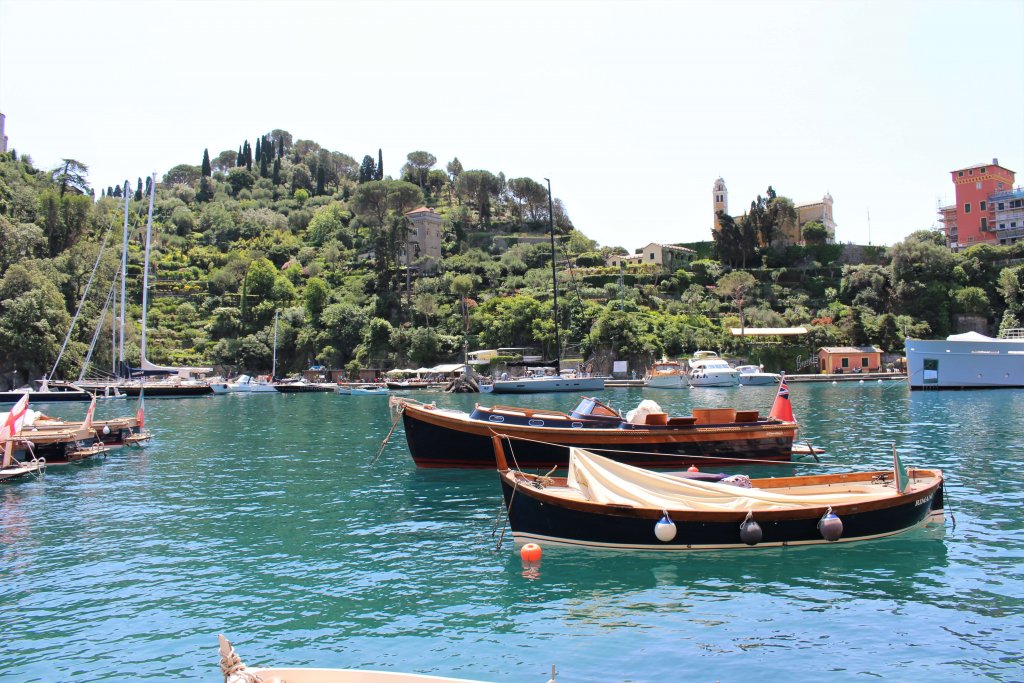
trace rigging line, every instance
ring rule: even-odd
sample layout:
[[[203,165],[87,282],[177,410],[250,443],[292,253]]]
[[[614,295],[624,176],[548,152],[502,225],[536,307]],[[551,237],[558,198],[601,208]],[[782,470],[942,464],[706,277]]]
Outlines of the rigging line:
[[[710,459],[722,461],[733,461],[737,463],[750,464],[796,465],[823,465],[848,467],[848,463],[826,462],[804,462],[792,460],[788,461],[770,460],[747,458],[736,458],[719,455],[704,455],[682,454],[602,448],[585,448],[584,450],[602,453],[617,453],[635,455],[648,455],[683,460],[696,458],[701,459]],[[548,446],[563,448],[570,448],[579,447],[544,441],[506,434],[501,434],[504,438],[530,442]]]
[[[106,313],[116,295],[117,278],[115,278],[107,297],[103,308],[98,318],[97,324],[93,334],[87,354],[83,361],[82,366],[77,381],[82,381],[96,346]]]
[[[105,235],[90,276],[66,335],[56,360],[47,379],[52,379],[55,372],[72,334],[76,322],[80,314],[90,289],[94,277],[99,265],[114,223],[114,219],[112,216],[110,225]]]

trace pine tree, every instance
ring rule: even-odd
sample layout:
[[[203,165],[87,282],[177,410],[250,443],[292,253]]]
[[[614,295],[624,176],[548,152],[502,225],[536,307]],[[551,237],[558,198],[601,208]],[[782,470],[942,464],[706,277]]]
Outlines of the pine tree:
[[[382,151],[379,147],[378,154],[378,160],[374,177],[375,180],[383,180],[383,168]]]
[[[209,177],[212,175],[212,171],[210,159],[208,149],[204,149],[202,164],[201,175],[205,177]]]
[[[365,155],[360,167],[359,182],[362,183],[376,179],[376,170],[373,158],[369,155]]]

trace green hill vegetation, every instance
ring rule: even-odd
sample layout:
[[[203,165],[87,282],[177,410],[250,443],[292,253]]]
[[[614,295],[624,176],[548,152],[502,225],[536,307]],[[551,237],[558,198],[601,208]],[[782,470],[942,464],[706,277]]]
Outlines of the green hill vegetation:
[[[535,347],[547,355],[592,362],[594,370],[607,370],[616,358],[639,368],[662,356],[683,356],[699,348],[715,349],[790,371],[819,346],[876,344],[887,351],[900,352],[904,336],[941,336],[953,331],[957,315],[976,316],[992,327],[1019,327],[1024,305],[1024,246],[976,246],[956,255],[945,247],[940,233],[918,231],[891,248],[829,245],[757,247],[772,242],[771,201],[753,225],[739,225],[716,243],[692,244],[699,258],[672,273],[647,264],[622,270],[604,266],[607,256],[625,249],[598,245],[574,227],[561,200],[552,201],[558,267],[561,350],[556,350],[552,314],[548,193],[539,182],[484,170],[464,170],[457,157],[440,168],[433,154],[414,150],[388,175],[381,151],[356,159],[277,129],[248,144],[169,169],[158,181],[154,208],[148,355],[153,362],[175,365],[215,364],[225,371],[269,372],[271,364],[274,314],[279,311],[278,375],[298,371],[315,363],[349,370],[430,365],[462,358],[464,339],[468,348]],[[36,168],[29,156],[10,152],[0,158],[0,387],[49,373],[95,266],[94,281],[56,375],[76,378],[87,356],[100,371],[111,367],[111,313],[102,314],[119,270],[125,187],[91,188],[86,164],[70,159],[51,171]],[[127,358],[137,363],[143,254],[149,180],[140,178],[127,188],[132,236],[128,260]],[[443,217],[442,257],[435,271],[403,266],[409,210],[426,205]],[[809,326],[809,336],[758,343],[728,334],[741,320],[746,327]]]

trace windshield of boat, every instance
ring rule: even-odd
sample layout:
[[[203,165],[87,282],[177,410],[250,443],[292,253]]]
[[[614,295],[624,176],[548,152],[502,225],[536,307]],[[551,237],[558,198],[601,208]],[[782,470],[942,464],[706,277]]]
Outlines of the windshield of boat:
[[[732,370],[731,366],[729,366],[727,362],[722,360],[716,360],[714,361],[703,361],[695,365],[695,367],[706,369],[727,370]]]
[[[620,414],[612,408],[593,398],[585,397],[580,402],[573,411],[573,414],[583,416],[620,417]]]

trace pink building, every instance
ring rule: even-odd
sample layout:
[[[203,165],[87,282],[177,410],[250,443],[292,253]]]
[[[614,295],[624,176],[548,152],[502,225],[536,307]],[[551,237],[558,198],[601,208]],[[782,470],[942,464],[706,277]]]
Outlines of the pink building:
[[[991,164],[980,164],[952,171],[951,175],[955,186],[956,204],[938,209],[949,247],[955,251],[979,243],[1000,244],[999,228],[996,218],[996,204],[992,201],[993,195],[1001,194],[1012,189],[1015,177],[1013,171],[999,165],[998,159],[993,159]]]

